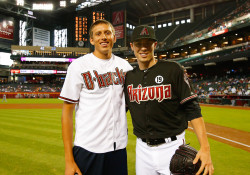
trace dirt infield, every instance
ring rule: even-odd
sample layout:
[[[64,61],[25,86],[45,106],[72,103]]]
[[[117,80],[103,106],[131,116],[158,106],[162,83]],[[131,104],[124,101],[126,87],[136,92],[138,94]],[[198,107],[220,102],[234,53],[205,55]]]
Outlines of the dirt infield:
[[[231,145],[231,146],[239,148],[244,150],[250,152],[250,133],[248,132],[235,129],[221,126],[209,123],[205,123],[208,137],[218,141],[224,143]],[[188,129],[188,130],[193,131],[193,130],[190,125]]]
[[[248,132],[230,128],[217,125],[209,123],[206,123],[207,135],[211,138],[215,140],[219,141],[244,150],[250,152],[250,133]],[[62,109],[62,104],[0,104],[0,109]],[[227,106],[207,105],[201,104],[201,106],[206,106],[224,108],[233,108],[246,110],[250,110],[250,108],[248,107],[237,107]],[[190,125],[188,129],[188,130],[193,131]]]

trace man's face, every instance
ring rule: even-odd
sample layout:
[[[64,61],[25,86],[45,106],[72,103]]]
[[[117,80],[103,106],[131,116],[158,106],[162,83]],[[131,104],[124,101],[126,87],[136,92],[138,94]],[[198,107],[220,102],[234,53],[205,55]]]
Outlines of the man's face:
[[[134,52],[135,57],[136,56],[138,63],[148,63],[152,61],[154,61],[154,50],[157,44],[157,42],[151,39],[141,39],[129,44],[131,45],[131,48]]]
[[[94,52],[96,56],[101,58],[104,55],[110,54],[112,53],[112,49],[113,45],[116,41],[115,35],[114,34],[110,26],[104,23],[103,23],[96,25],[93,29],[93,35],[91,39],[90,37],[90,43],[95,46],[95,50]]]

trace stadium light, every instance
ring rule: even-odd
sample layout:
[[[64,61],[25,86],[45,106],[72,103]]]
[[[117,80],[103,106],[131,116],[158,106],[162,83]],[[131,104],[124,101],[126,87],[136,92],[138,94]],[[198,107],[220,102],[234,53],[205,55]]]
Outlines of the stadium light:
[[[183,68],[187,69],[192,69],[192,67],[190,66],[188,66]]]
[[[217,64],[215,62],[212,62],[204,64],[204,66],[213,66]]]
[[[20,6],[24,6],[24,0],[16,0],[16,5]]]
[[[66,7],[66,1],[60,1],[60,7]]]
[[[76,11],[81,10],[81,9],[93,6],[98,5],[100,3],[111,1],[112,0],[88,0],[84,2],[79,4],[76,9]]]
[[[237,58],[233,59],[234,62],[241,61],[247,61],[249,59],[246,57],[239,57],[241,58]]]
[[[78,1],[76,0],[70,0],[70,3],[76,3]]]
[[[34,10],[53,10],[53,4],[51,3],[33,3],[32,8]]]

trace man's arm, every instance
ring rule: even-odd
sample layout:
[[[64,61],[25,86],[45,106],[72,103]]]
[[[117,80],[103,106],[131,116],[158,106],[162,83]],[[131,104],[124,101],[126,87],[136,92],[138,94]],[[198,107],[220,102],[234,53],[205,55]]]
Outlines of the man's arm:
[[[207,137],[206,132],[206,130],[203,118],[201,117],[200,117],[192,120],[191,119],[191,124],[198,139],[200,144],[200,149],[196,156],[196,157],[193,162],[195,164],[197,163],[199,159],[200,159],[202,163],[200,168],[198,172],[197,171],[197,175],[201,174],[204,168],[204,174],[207,174],[212,175],[214,171],[213,163],[212,162],[210,152],[210,148]]]
[[[64,102],[63,104],[62,119],[61,117],[62,127],[62,134],[64,146],[65,156],[65,175],[73,175],[76,173],[78,173],[78,175],[82,175],[82,174],[79,169],[74,160],[72,148],[73,148],[73,143],[72,145],[73,137],[73,113],[75,106],[75,104],[73,103]]]

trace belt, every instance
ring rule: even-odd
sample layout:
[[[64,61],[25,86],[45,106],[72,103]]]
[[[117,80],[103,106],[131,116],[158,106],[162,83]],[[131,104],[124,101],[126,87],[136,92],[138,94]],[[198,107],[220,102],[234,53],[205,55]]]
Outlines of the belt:
[[[151,139],[142,138],[141,140],[146,143],[148,144],[146,145],[153,147],[154,146],[158,146],[164,143],[166,143],[166,142],[165,138]],[[177,140],[177,137],[176,136],[172,136],[168,138],[172,139],[170,140],[173,141]]]

